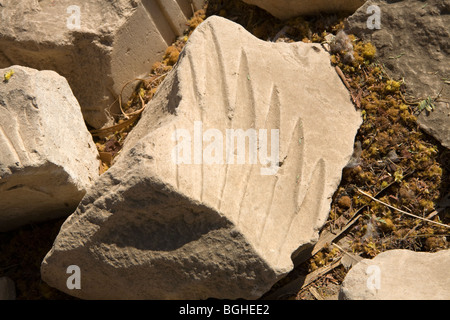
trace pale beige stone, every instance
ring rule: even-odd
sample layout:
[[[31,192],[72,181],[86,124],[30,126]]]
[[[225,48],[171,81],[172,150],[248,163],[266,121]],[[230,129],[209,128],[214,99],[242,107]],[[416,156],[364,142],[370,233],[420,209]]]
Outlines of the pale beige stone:
[[[52,249],[44,259],[41,270],[43,279],[50,285],[75,296],[87,299],[155,299],[258,298],[293,268],[292,259],[300,255],[317,241],[318,231],[327,219],[332,195],[340,182],[342,170],[352,155],[355,135],[362,121],[350,100],[349,94],[331,65],[329,55],[319,45],[300,43],[269,43],[257,39],[240,26],[223,18],[211,17],[196,29],[185,48],[175,69],[169,74],[130,135],[118,160],[108,172],[101,177],[83,200],[78,209],[64,224]],[[218,142],[228,129],[269,129],[269,151],[276,146],[270,143],[270,130],[280,130],[279,158],[271,175],[261,175],[267,167],[260,163],[250,164],[248,155],[244,164],[201,164],[203,150],[205,155],[212,141],[206,139],[197,159],[194,154],[198,144],[192,147],[192,164],[176,164],[171,157],[179,141],[173,141],[175,131],[183,129],[195,140],[195,123],[203,123],[203,133],[210,129],[216,130]],[[82,270],[82,289],[70,291],[66,289],[67,266],[77,264]],[[262,150],[264,145],[260,138],[257,149]]]
[[[307,0],[242,0],[249,4],[256,5],[264,9],[276,17],[283,20],[302,15],[313,15],[321,13],[350,12],[353,13],[361,6],[364,4],[365,0],[317,0],[313,1]]]
[[[18,66],[12,66],[6,69],[0,69],[1,77],[10,72],[14,72],[9,81],[0,81],[0,232],[12,229],[31,222],[67,216],[75,210],[88,188],[99,175],[99,163],[97,150],[83,120],[80,108],[65,78],[52,71],[40,71]]]
[[[43,1],[27,0],[2,0],[0,7],[0,69],[15,64],[42,70],[53,70],[67,78],[81,106],[85,120],[93,127],[98,128],[110,122],[114,113],[118,113],[117,103],[110,108],[126,83],[131,80],[149,74],[152,64],[161,59],[165,50],[186,28],[187,19],[192,16],[194,10],[200,9],[203,1],[199,0],[192,1],[186,0],[115,0],[111,1],[83,0],[47,0]],[[80,29],[73,28],[77,21],[74,6],[79,7]],[[128,86],[124,92],[124,100],[128,99],[132,86]]]
[[[341,288],[339,299],[346,300],[450,300],[450,250],[445,250],[434,253],[424,252],[417,252],[406,250],[391,250],[382,253],[371,259],[364,259],[351,269],[346,276]]]

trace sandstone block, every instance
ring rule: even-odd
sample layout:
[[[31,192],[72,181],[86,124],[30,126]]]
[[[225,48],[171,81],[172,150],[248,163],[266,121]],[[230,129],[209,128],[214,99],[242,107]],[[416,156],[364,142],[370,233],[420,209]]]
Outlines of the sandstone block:
[[[450,271],[448,267],[450,264],[450,250],[445,250],[435,253],[417,252],[406,250],[392,250],[382,253],[371,259],[364,259],[351,269],[347,275],[342,285],[339,298],[343,300],[446,300],[450,299]]]
[[[350,100],[349,94],[330,64],[329,55],[318,45],[299,43],[269,43],[257,39],[240,26],[223,18],[211,17],[196,29],[180,56],[177,66],[167,77],[144,112],[139,123],[131,133],[118,160],[107,173],[100,177],[84,198],[77,210],[66,222],[41,267],[42,278],[50,285],[75,296],[87,299],[220,299],[258,298],[293,268],[293,258],[298,257],[318,239],[318,231],[327,219],[332,195],[340,182],[342,170],[352,155],[355,135],[362,121]],[[66,286],[66,268],[77,264],[81,269],[82,289],[69,291]]]
[[[242,0],[249,4],[256,5],[267,11],[276,17],[283,20],[302,15],[313,15],[321,13],[348,12],[354,13],[360,6],[364,4],[365,0],[317,0],[313,1],[305,0]]]
[[[13,66],[6,69],[0,69],[0,76],[8,75],[9,80],[0,83],[0,231],[5,231],[30,222],[65,216],[73,212],[84,195],[86,190],[99,175],[99,167],[98,152],[84,122],[79,105],[65,79],[53,71],[40,71],[18,66]]]
[[[203,1],[195,0],[191,8],[191,0],[116,0],[112,1],[82,0],[69,0],[45,1],[25,0],[21,1],[3,0],[0,9],[0,69],[15,64],[42,70],[53,70],[66,77],[81,106],[85,120],[93,127],[99,128],[111,121],[113,113],[117,113],[117,104],[111,109],[124,84],[133,79],[144,76],[149,72],[153,63],[160,60],[168,45],[172,44],[176,37],[183,34],[188,18],[192,16],[192,8],[200,9]],[[128,86],[123,98],[127,100],[132,86]]]

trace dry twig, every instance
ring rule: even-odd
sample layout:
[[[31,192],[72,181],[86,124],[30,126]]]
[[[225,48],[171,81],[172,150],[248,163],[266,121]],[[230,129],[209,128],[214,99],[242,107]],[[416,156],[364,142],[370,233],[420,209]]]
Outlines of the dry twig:
[[[358,188],[357,187],[357,191],[362,194],[377,202],[388,207],[401,213],[415,218],[419,219],[441,226],[445,227],[450,228],[450,225],[443,224],[435,221],[412,214],[402,210],[394,207],[384,202],[377,199],[366,193]]]
[[[344,84],[348,90],[352,98],[352,100],[359,109],[361,108],[361,100],[362,92],[360,91],[359,90],[358,94],[355,94],[353,89],[349,83],[346,77],[342,71],[339,66],[335,66],[336,71]]]

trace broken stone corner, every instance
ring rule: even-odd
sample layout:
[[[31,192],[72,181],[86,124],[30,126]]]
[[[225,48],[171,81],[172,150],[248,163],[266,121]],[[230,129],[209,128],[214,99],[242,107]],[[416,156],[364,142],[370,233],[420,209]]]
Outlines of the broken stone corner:
[[[202,8],[204,2],[200,0],[164,1],[110,1],[103,3],[94,0],[84,1],[63,0],[59,1],[43,1],[26,0],[18,2],[5,0],[0,8],[0,69],[13,65],[21,65],[40,70],[54,70],[67,79],[81,106],[84,117],[89,125],[97,129],[112,123],[112,114],[119,112],[115,102],[125,84],[131,80],[147,75],[153,63],[161,59],[167,47],[179,36],[183,34],[187,21],[194,11]],[[131,93],[132,87],[128,85],[122,93],[127,97]]]
[[[0,69],[0,75],[8,75],[0,85],[0,169],[0,232],[10,230],[32,222],[54,219],[71,214],[75,210],[84,194],[99,174],[98,152],[83,120],[80,107],[65,78],[52,71],[41,71],[19,66]]]

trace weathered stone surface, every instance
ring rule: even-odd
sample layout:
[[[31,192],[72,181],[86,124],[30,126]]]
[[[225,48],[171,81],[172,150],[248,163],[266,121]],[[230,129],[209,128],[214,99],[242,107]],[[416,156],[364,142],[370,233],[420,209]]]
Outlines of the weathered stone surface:
[[[15,285],[14,281],[7,277],[1,277],[0,280],[0,301],[11,300],[15,300],[16,298],[16,294]]]
[[[450,85],[448,84],[450,72],[450,48],[448,44],[450,36],[450,1],[434,0],[429,1],[411,0],[396,1],[370,0],[348,19],[347,32],[370,41],[376,46],[379,60],[384,64],[388,72],[393,78],[398,80],[404,78],[408,90],[409,100],[422,99],[429,97],[435,98],[442,89],[441,99],[435,103],[436,109],[432,112],[423,111],[417,119],[422,128],[442,143],[445,147],[450,148]],[[367,12],[368,7],[373,5],[379,6],[381,15],[381,29],[369,29],[366,22],[375,11]]]
[[[81,106],[86,121],[92,126],[98,128],[111,121],[111,115],[104,112],[113,104],[125,83],[148,73],[153,63],[160,60],[168,45],[172,44],[177,35],[182,35],[188,17],[192,16],[192,8],[189,0],[115,0],[111,1],[83,0],[46,0],[42,1],[28,0],[19,1],[13,0],[2,0],[0,7],[0,69],[15,64],[42,70],[53,70],[66,77]],[[202,7],[203,0],[194,0],[194,10]],[[128,86],[124,92],[125,100],[132,87]],[[117,103],[110,112],[117,114]]]
[[[317,0],[313,1],[305,0],[242,0],[249,4],[256,5],[264,9],[276,17],[283,20],[302,15],[314,15],[320,13],[347,12],[353,13],[364,4],[365,0]]]
[[[450,250],[445,250],[435,253],[417,252],[406,250],[392,250],[380,254],[372,259],[364,259],[350,270],[343,282],[340,293],[339,298],[345,300],[446,300],[450,299]]]
[[[15,72],[8,81],[0,82],[0,227],[0,231],[5,231],[33,221],[38,221],[68,215],[75,210],[88,188],[99,175],[99,167],[98,152],[84,122],[79,105],[65,78],[52,71],[40,71],[18,66],[13,66],[6,69],[0,69],[0,73],[2,77],[10,71]]]
[[[144,112],[141,121],[131,133],[118,160],[107,173],[100,177],[85,197],[77,210],[63,225],[52,249],[43,261],[41,269],[42,278],[50,285],[75,296],[88,299],[153,299],[258,298],[293,268],[292,258],[299,255],[317,240],[319,230],[327,219],[332,195],[339,184],[342,171],[352,154],[355,135],[362,121],[350,100],[348,92],[331,66],[328,54],[318,45],[299,43],[270,43],[258,40],[238,25],[223,18],[211,17],[196,29],[182,53],[175,69],[169,74]],[[230,129],[246,131],[249,136],[261,129],[267,129],[267,147],[262,134],[255,145],[260,152],[251,153],[252,143],[246,143],[244,152],[236,147],[227,148],[235,162],[226,161],[226,133]],[[66,289],[67,267],[73,263],[81,267],[82,289],[70,291]],[[249,153],[258,158],[255,164],[250,163]],[[245,154],[243,164],[237,164],[238,156]],[[176,146],[187,142],[188,146],[181,151]],[[279,149],[276,137],[271,130],[279,131]],[[279,158],[270,156],[274,151],[279,150]],[[187,162],[176,164],[181,158]],[[217,163],[208,162],[213,158]]]

